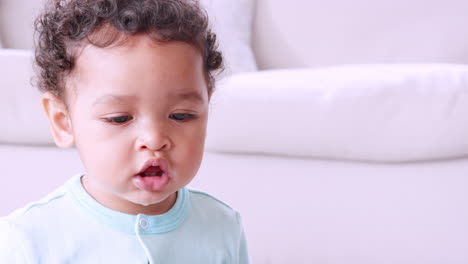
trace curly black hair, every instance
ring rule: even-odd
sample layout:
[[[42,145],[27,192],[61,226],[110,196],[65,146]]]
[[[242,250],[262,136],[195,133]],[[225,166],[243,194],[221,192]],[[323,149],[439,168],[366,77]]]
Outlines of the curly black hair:
[[[216,36],[209,28],[207,13],[200,7],[198,0],[49,0],[43,12],[35,21],[36,35],[35,59],[37,67],[37,87],[44,92],[49,91],[62,98],[64,97],[65,78],[71,73],[74,68],[78,48],[88,44],[100,47],[108,47],[126,36],[143,33],[160,42],[179,41],[186,42],[198,48],[202,56],[209,94],[213,92],[216,73],[223,70],[223,57],[217,46]]]

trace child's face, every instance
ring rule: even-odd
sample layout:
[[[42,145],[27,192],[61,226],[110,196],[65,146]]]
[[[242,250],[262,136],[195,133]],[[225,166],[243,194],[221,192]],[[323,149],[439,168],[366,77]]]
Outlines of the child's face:
[[[177,190],[188,184],[196,174],[202,159],[207,121],[209,100],[201,56],[198,50],[191,45],[181,42],[157,43],[145,36],[130,37],[130,41],[120,46],[102,49],[92,46],[86,47],[76,60],[76,69],[67,82],[67,98],[70,123],[70,135],[80,153],[86,172],[83,182],[86,189],[95,199],[112,209],[132,214],[141,213],[161,213],[168,210],[175,200]],[[155,160],[154,167],[143,175],[139,174],[150,160]],[[164,170],[161,176],[160,168]],[[149,176],[153,173],[159,176]]]

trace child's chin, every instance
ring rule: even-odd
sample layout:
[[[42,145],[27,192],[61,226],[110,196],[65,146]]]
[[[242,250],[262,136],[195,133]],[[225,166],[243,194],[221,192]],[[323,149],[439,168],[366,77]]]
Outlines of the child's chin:
[[[167,197],[162,197],[164,198],[156,197],[158,198],[152,197],[154,198],[146,199],[138,199],[132,200],[130,201],[138,205],[147,206],[158,204],[164,201]]]

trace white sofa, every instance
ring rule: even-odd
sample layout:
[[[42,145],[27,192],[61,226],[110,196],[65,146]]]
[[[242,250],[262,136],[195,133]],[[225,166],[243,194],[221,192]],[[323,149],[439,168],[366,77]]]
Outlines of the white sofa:
[[[205,160],[191,187],[209,191],[242,213],[253,264],[299,263],[360,264],[366,263],[457,264],[468,263],[468,117],[468,68],[464,65],[468,60],[465,11],[468,3],[461,0],[442,1],[300,0],[294,1],[258,0],[255,6],[248,0],[207,0],[218,14],[218,29],[226,38],[223,48],[228,50],[232,75],[220,81],[212,105]],[[4,0],[0,2],[0,40],[8,50],[0,50],[1,89],[0,106],[3,120],[0,131],[0,215],[5,215],[28,202],[40,198],[83,169],[75,149],[58,149],[53,146],[38,100],[39,94],[30,85],[31,52],[26,50],[32,47],[31,21],[40,1]],[[245,15],[232,18],[237,23],[229,23],[227,14],[238,15],[237,11]],[[251,27],[248,14],[254,14]],[[250,54],[250,43],[256,60]]]

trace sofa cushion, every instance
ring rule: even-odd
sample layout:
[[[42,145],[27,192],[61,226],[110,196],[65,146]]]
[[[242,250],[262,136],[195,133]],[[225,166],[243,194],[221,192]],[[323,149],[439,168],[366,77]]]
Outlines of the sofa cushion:
[[[251,45],[253,16],[254,14],[254,6],[255,2],[251,0],[226,0],[222,1],[216,0],[201,0],[209,15],[212,26],[218,37],[220,48],[224,54],[227,74],[241,72],[253,71],[257,69],[255,60]]]
[[[449,158],[468,155],[468,66],[434,64],[432,65],[353,65],[318,69],[284,70],[239,74],[221,82],[212,100],[207,142],[207,150],[238,153],[261,153],[339,159],[365,160],[391,162]]]

